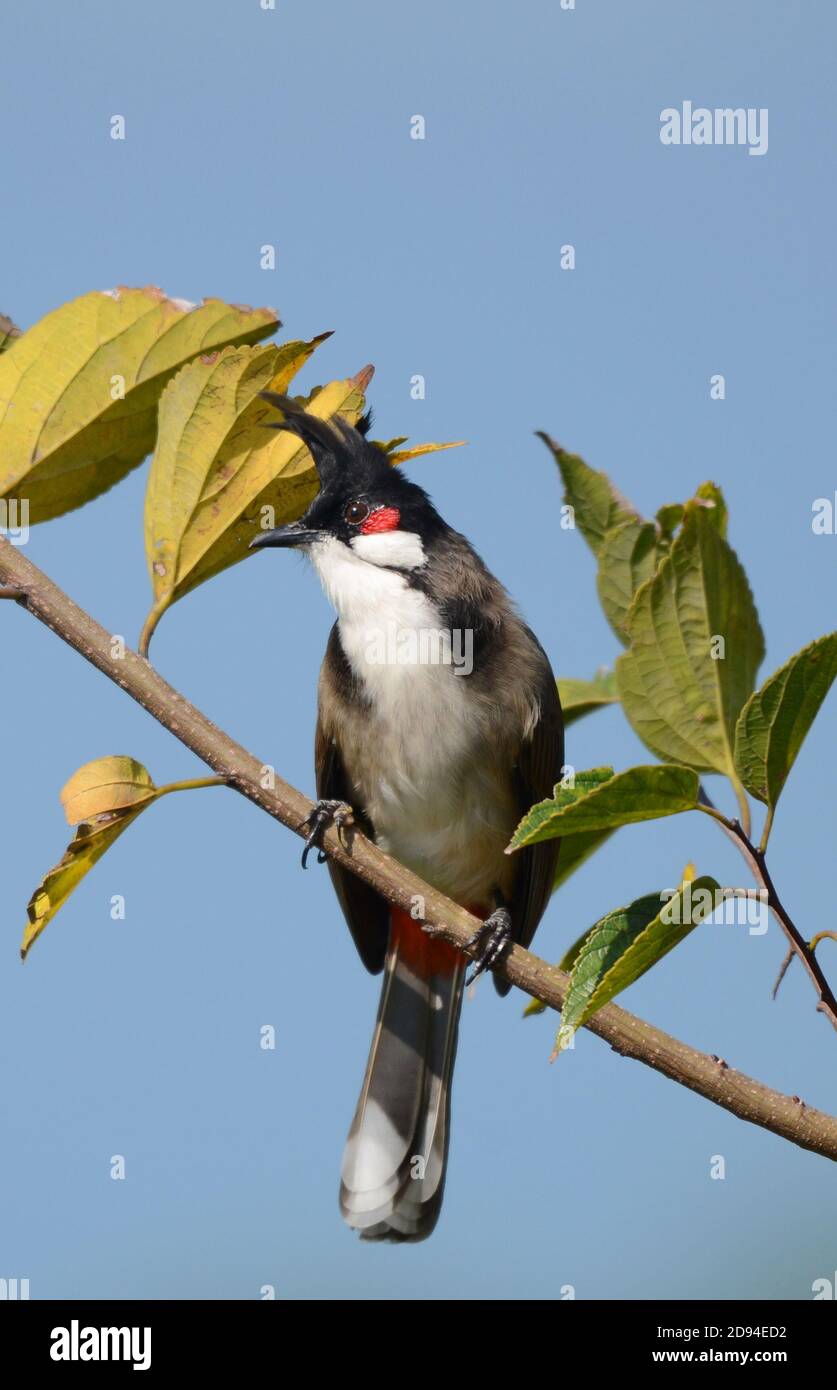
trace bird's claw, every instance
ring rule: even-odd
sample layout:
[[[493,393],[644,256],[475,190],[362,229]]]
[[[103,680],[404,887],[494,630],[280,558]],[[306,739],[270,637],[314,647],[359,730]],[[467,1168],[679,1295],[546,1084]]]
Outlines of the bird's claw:
[[[467,988],[485,971],[498,963],[510,946],[512,938],[512,921],[510,912],[504,907],[497,907],[469,939],[466,945],[470,948],[479,947],[479,953],[474,967],[465,982]]]
[[[320,799],[303,823],[303,827],[309,829],[301,859],[303,869],[307,868],[307,858],[311,849],[316,847],[318,851],[317,863],[326,862],[327,856],[320,847],[322,835],[327,827],[333,824],[339,831],[351,817],[352,813],[351,807],[345,802],[337,800]]]

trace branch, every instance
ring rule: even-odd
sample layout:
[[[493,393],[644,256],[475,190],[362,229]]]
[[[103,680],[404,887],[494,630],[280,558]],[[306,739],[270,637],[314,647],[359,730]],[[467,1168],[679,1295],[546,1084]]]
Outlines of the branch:
[[[82,610],[5,538],[0,537],[0,582],[20,591],[19,603],[125,691],[227,783],[298,835],[306,835],[304,823],[314,803],[277,777],[264,775],[268,767],[235,742],[158,675],[146,660],[129,649],[121,659],[112,656],[111,635]],[[620,1054],[639,1061],[747,1121],[765,1128],[802,1147],[837,1161],[837,1119],[773,1090],[726,1065],[722,1060],[699,1052],[610,1003],[592,1017],[585,1026]],[[422,918],[426,928],[473,957],[466,944],[480,922],[381,851],[356,830],[344,844],[337,829],[327,829],[323,847],[338,862],[403,910],[412,911],[416,899],[424,900]],[[569,976],[516,944],[495,969],[525,992],[560,1011],[569,985]]]
[[[800,959],[818,995],[817,1010],[823,1013],[837,1030],[837,1001],[812,948],[808,944],[782,904],[767,868],[765,850],[755,846],[738,820],[729,820],[718,811],[702,787],[699,794],[700,808],[709,812],[719,823],[744,858],[754,878],[765,894],[767,903],[777,919],[789,943],[789,950],[773,990],[774,998],[794,954]]]

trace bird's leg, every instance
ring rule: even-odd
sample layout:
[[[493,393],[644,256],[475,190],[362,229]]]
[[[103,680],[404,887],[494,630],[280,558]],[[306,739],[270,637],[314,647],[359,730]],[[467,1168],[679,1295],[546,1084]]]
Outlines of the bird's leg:
[[[339,830],[352,818],[352,809],[347,803],[340,800],[320,799],[303,824],[308,831],[301,861],[304,870],[307,866],[307,858],[311,849],[316,847],[318,851],[318,863],[324,863],[328,856],[320,849],[322,835],[327,827],[332,824]]]
[[[479,947],[479,953],[474,967],[465,982],[466,987],[470,986],[484,971],[494,966],[508,950],[512,940],[512,921],[510,912],[503,904],[499,894],[495,894],[496,908],[467,942],[468,948]]]

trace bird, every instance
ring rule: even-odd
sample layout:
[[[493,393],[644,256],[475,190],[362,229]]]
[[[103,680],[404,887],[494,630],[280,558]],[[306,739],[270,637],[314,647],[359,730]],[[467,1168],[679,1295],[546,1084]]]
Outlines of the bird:
[[[521,816],[537,801],[551,796],[563,772],[563,721],[555,676],[542,646],[468,540],[444,521],[428,495],[368,437],[370,418],[318,417],[284,394],[260,392],[283,418],[268,425],[297,435],[312,455],[320,491],[299,520],[261,532],[251,549],[290,548],[305,552],[336,612],[319,677],[315,753],[317,803],[307,822],[303,867],[311,848],[327,861],[334,889],[364,966],[384,975],[373,1041],[342,1161],[340,1206],[343,1218],[365,1241],[418,1242],[431,1234],[440,1214],[449,1144],[451,1085],[464,987],[503,959],[513,941],[528,946],[550,900],[560,841],[548,840],[511,855],[504,853]],[[468,980],[466,955],[425,931],[414,915],[394,906],[319,849],[325,826],[351,824],[427,882],[479,917],[482,925],[470,942],[477,961]],[[504,996],[511,985],[495,973],[495,987]]]

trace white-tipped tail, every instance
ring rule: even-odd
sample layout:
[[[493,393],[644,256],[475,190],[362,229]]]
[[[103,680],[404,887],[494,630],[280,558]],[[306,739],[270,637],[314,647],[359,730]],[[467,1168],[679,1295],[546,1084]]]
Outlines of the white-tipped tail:
[[[378,1016],[364,1081],[343,1158],[340,1204],[345,1221],[366,1239],[415,1242],[429,1236],[438,1218],[443,1192],[449,1130],[450,1084],[455,1055],[466,960],[451,948],[429,939],[407,915],[394,912]]]

